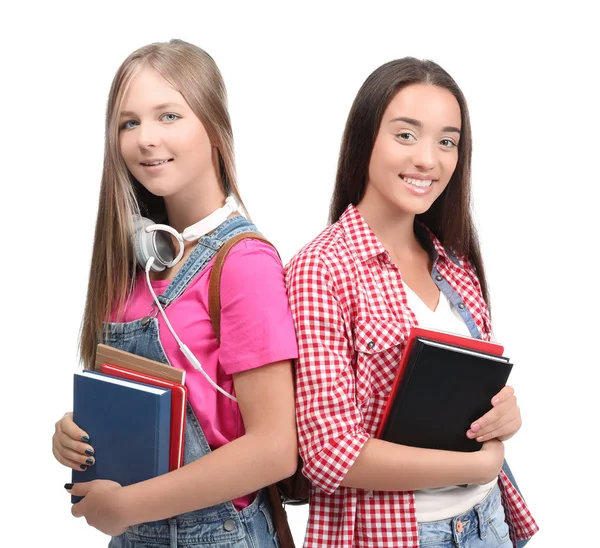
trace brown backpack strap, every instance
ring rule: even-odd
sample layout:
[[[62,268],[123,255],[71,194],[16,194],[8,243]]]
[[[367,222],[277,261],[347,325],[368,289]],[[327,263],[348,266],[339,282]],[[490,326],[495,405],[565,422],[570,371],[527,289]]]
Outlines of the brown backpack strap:
[[[272,484],[267,487],[268,497],[272,511],[272,515],[274,526],[278,536],[281,548],[295,548],[295,544],[293,538],[289,525],[286,512],[281,500],[278,489],[276,484]]]
[[[216,254],[215,259],[209,279],[209,313],[211,320],[212,326],[218,342],[220,342],[220,319],[221,313],[220,290],[220,283],[223,265],[226,258],[229,252],[236,244],[245,239],[254,239],[259,240],[271,245],[273,245],[258,233],[250,232],[246,232],[237,235],[226,241]]]
[[[209,279],[209,313],[214,332],[218,341],[220,342],[220,321],[221,313],[220,290],[220,283],[223,265],[226,258],[230,250],[243,239],[254,239],[262,241],[270,245],[273,245],[259,234],[251,232],[246,232],[235,236],[226,241],[216,254],[215,259]],[[287,516],[280,497],[276,483],[266,487],[268,497],[272,511],[272,515],[275,529],[279,539],[281,548],[295,548],[293,537],[287,520]]]

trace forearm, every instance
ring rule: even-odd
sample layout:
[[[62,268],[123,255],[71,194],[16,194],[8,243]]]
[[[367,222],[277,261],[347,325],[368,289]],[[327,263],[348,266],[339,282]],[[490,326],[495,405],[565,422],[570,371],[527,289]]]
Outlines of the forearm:
[[[297,449],[295,437],[287,436],[247,434],[203,457],[177,470],[161,476],[123,488],[120,494],[120,507],[125,515],[125,522],[130,525],[167,518],[183,513],[207,507],[243,496],[293,474],[297,463]]]
[[[357,459],[344,478],[341,486],[359,488],[367,490],[404,491],[471,483],[482,483],[485,479],[485,473],[477,454],[425,449],[399,445],[371,438],[364,445]]]

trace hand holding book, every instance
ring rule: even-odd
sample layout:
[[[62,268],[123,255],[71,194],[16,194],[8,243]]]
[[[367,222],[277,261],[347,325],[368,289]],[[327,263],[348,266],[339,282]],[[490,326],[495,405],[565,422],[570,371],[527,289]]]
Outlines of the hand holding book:
[[[466,433],[477,420],[484,423],[486,435],[491,433],[489,429],[497,419],[497,410],[492,409],[492,399],[499,394],[505,385],[512,367],[509,359],[503,356],[503,347],[494,343],[421,328],[412,329],[377,435],[381,439],[400,444],[426,448],[468,452],[480,450],[482,442],[475,437],[469,438]]]
[[[100,344],[96,356],[95,371],[76,372],[74,376],[74,407],[72,428],[84,428],[92,439],[95,461],[92,466],[81,468],[73,467],[72,482],[77,484],[98,479],[114,481],[123,486],[143,481],[181,467],[183,463],[187,401],[187,390],[183,383],[183,372],[161,363]],[[71,501],[78,502],[78,498],[74,496]]]
[[[87,523],[104,533],[111,536],[118,536],[124,533],[130,524],[125,519],[126,514],[123,510],[120,497],[121,485],[113,481],[107,480],[97,480],[83,483],[65,485],[66,489],[71,493],[72,499],[81,500],[72,506],[71,512],[74,517],[80,517],[85,516]]]
[[[122,379],[96,372],[86,370],[74,373],[74,402],[73,413],[74,423],[88,431],[94,444],[96,463],[85,470],[72,470],[72,483],[88,482],[97,479],[113,480],[124,486],[146,480],[169,471],[171,402],[171,390],[165,388]],[[78,502],[78,498],[72,497],[72,503]]]
[[[73,420],[73,412],[67,412],[55,425],[55,432],[53,436],[53,453],[58,462],[65,466],[74,470],[82,470],[94,464],[95,460],[94,455],[94,449],[90,442],[90,438],[87,432],[78,426]]]
[[[514,393],[514,389],[510,386],[505,386],[491,401],[492,409],[480,418],[473,422],[466,434],[469,439],[475,438],[477,441],[482,442],[494,439],[505,441],[513,436],[520,428],[522,423],[520,411]]]

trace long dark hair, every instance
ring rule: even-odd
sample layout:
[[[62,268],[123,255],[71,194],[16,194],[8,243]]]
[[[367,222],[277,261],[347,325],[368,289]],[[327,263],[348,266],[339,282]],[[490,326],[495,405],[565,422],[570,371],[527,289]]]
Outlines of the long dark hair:
[[[364,82],[353,103],[346,124],[341,145],[334,190],[331,202],[329,222],[335,223],[350,204],[357,205],[364,196],[369,165],[373,148],[385,110],[395,95],[403,88],[412,84],[427,84],[444,88],[451,92],[458,102],[461,113],[461,138],[459,143],[457,166],[445,190],[426,212],[415,217],[432,231],[445,247],[457,254],[467,257],[475,269],[485,300],[489,305],[489,297],[477,232],[473,220],[471,210],[471,168],[472,142],[470,120],[466,101],[462,92],[452,77],[437,64],[432,61],[406,57],[385,64],[376,69]]]

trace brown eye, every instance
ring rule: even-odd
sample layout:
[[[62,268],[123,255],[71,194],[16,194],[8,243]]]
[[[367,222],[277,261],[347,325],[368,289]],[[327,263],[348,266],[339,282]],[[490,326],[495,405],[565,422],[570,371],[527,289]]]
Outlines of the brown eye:
[[[448,139],[444,139],[440,141],[440,143],[441,145],[448,148],[452,148],[458,146],[452,140]]]

